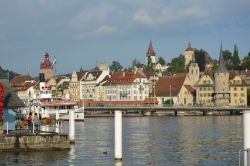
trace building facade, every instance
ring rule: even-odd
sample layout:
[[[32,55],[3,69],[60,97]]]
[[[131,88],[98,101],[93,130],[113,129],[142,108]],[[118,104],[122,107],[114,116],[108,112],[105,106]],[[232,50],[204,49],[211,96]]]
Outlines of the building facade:
[[[94,71],[89,71],[81,78],[80,83],[80,100],[96,100],[96,85],[98,84],[105,79],[105,77],[109,75],[109,71],[107,70],[92,70]]]
[[[205,73],[201,77],[197,83],[195,84],[196,94],[196,104],[200,105],[213,106],[223,107],[230,106],[246,106],[247,104],[247,84],[238,74],[237,76],[235,72],[229,72],[226,68],[222,52],[222,46],[220,50],[219,64],[215,72],[209,71]]]
[[[104,84],[106,93],[106,100],[109,101],[141,101],[141,103],[144,99],[149,97],[149,82],[146,76],[141,72],[117,72],[112,74],[111,78],[107,80],[108,81]]]

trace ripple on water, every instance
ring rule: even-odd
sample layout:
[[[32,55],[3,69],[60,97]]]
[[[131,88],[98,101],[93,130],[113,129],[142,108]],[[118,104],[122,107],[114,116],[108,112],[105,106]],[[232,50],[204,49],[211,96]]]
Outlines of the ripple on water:
[[[114,164],[114,118],[87,118],[84,123],[76,123],[76,144],[72,147],[70,151],[51,151],[31,152],[12,152],[0,153],[0,165],[42,165],[71,165],[75,166],[80,165],[114,165],[121,166],[132,165],[161,165],[165,166],[202,165],[238,165],[238,150],[242,148],[242,116],[212,116],[198,117],[194,116],[192,117],[137,117],[123,118],[123,162]],[[64,123],[64,130],[67,131],[67,123]]]

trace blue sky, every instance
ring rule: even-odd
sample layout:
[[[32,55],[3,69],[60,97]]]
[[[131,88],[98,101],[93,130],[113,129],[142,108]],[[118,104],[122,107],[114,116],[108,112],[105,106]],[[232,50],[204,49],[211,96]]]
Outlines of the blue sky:
[[[51,58],[57,57],[57,74],[70,73],[74,70],[79,70],[81,66],[85,69],[90,69],[95,67],[96,61],[110,63],[114,60],[119,61],[123,66],[128,67],[135,58],[144,63],[149,40],[152,40],[157,57],[162,56],[167,62],[181,53],[183,53],[189,41],[191,41],[193,48],[206,49],[212,58],[217,58],[219,53],[220,43],[222,40],[224,49],[233,50],[233,45],[237,43],[241,57],[247,55],[250,50],[250,0],[219,0],[215,1],[207,0],[110,0],[19,0],[2,0],[0,7],[0,65],[5,68],[16,71],[22,74],[26,74],[28,70],[33,76],[37,76],[39,72],[39,65],[43,59],[45,52],[49,52]]]

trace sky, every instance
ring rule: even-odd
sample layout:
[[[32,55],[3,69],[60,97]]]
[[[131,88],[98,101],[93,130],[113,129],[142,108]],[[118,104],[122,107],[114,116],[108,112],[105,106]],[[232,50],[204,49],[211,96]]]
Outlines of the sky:
[[[3,68],[15,71],[21,74],[25,74],[29,73],[34,77],[38,75],[39,71],[39,66],[44,58],[44,54],[48,52],[52,60],[56,58],[56,74],[72,73],[73,70],[79,71],[81,67],[86,70],[94,68],[97,63],[105,62],[110,65],[114,60],[118,61],[125,67],[131,66],[133,59],[137,59],[142,63],[146,63],[146,59],[145,55],[150,40],[152,40],[154,49],[156,53],[156,58],[163,57],[168,63],[173,58],[184,52],[189,40],[192,44],[192,47],[206,50],[212,58],[218,58],[221,40],[223,44],[223,49],[233,50],[234,43],[238,45],[239,53],[241,58],[247,55],[250,50],[250,0],[170,0],[55,0],[1,0],[0,11],[0,64]]]

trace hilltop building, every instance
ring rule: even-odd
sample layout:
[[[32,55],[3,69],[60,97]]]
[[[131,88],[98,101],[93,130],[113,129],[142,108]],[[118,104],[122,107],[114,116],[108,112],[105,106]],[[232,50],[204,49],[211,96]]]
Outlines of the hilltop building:
[[[192,48],[191,43],[190,41],[188,44],[188,46],[185,50],[184,56],[185,58],[185,67],[187,67],[190,63],[190,61],[191,63],[194,56],[194,48]]]
[[[45,80],[49,80],[49,79],[53,78],[53,65],[51,61],[50,60],[49,55],[46,51],[46,54],[44,56],[44,60],[40,65],[40,73],[44,73],[45,79]]]
[[[156,54],[153,48],[152,42],[150,39],[150,41],[147,52],[146,53],[147,63],[148,67],[150,65],[154,65],[156,63],[156,59],[155,58]]]

